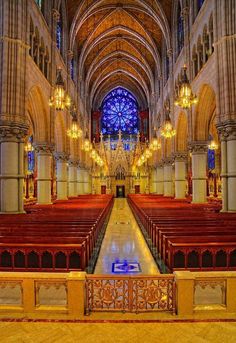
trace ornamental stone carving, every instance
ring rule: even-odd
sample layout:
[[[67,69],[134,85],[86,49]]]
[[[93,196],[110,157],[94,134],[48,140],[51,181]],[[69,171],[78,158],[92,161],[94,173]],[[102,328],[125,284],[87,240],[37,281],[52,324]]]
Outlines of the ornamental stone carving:
[[[4,124],[2,126],[0,122],[0,141],[3,142],[21,142],[23,143],[26,136],[27,136],[28,130],[28,126],[26,123],[25,125],[23,124],[18,125],[17,123],[13,123],[8,125]]]
[[[34,148],[36,152],[36,153],[41,154],[51,154],[54,150],[54,145],[49,143],[37,143],[33,144]]]
[[[173,155],[173,156],[175,160],[175,161],[182,162],[186,162],[187,160],[187,152],[175,152]]]
[[[189,144],[189,149],[192,154],[203,154],[207,153],[208,149],[208,142],[204,141],[194,141],[190,143]]]
[[[79,161],[74,159],[71,159],[67,162],[69,163],[69,167],[78,167],[79,163]]]
[[[69,155],[67,153],[63,152],[55,152],[54,155],[55,160],[58,162],[67,162],[69,158]]]
[[[220,123],[216,125],[218,132],[221,141],[225,141],[236,140],[236,122],[230,120],[223,123]]]

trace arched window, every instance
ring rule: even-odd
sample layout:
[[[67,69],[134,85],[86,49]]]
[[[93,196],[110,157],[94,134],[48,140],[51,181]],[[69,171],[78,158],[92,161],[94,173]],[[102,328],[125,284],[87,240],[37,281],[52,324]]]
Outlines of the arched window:
[[[35,168],[35,152],[33,146],[33,136],[31,135],[28,139],[28,141],[25,149],[27,154],[27,169],[29,174],[33,173]]]
[[[62,16],[60,13],[60,17],[57,23],[56,34],[56,39],[57,47],[60,51],[61,53],[62,51],[62,37],[63,33],[62,22]]]
[[[179,55],[184,45],[184,23],[183,18],[181,13],[181,9],[180,2],[178,3],[177,20],[177,56]]]
[[[72,58],[70,62],[70,71],[71,79],[74,80],[74,58]]]
[[[107,95],[103,101],[102,108],[102,112],[101,125],[103,134],[116,134],[120,131],[127,134],[137,134],[139,130],[138,105],[137,101],[133,95],[128,91],[124,88],[118,87],[112,91]]]

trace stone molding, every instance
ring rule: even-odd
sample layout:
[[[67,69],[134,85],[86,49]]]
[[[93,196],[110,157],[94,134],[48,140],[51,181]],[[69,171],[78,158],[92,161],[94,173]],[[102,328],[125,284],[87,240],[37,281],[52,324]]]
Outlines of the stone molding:
[[[28,125],[26,124],[22,124],[13,123],[9,124],[6,124],[0,125],[0,142],[21,142],[23,143],[26,136],[27,136],[28,130]]]
[[[175,159],[171,156],[169,157],[167,157],[163,159],[163,162],[164,166],[171,165],[173,164],[174,160]]]
[[[71,159],[67,162],[69,163],[69,167],[78,167],[79,163],[79,161],[74,159]]]
[[[55,152],[54,155],[55,160],[58,162],[67,162],[69,158],[69,155],[67,153],[63,152]]]
[[[190,143],[189,144],[189,149],[192,154],[203,154],[207,153],[208,149],[208,142],[204,141],[194,141]]]
[[[236,140],[236,121],[228,120],[230,121],[223,122],[225,123],[220,123],[216,125],[218,132],[221,141],[225,141]]]
[[[187,156],[188,156],[187,152],[182,151],[184,152],[179,151],[181,152],[175,152],[173,155],[176,163],[177,162],[187,162]]]
[[[32,145],[34,146],[34,148],[36,152],[36,153],[41,154],[52,154],[52,153],[54,150],[54,145],[49,143],[36,143]]]

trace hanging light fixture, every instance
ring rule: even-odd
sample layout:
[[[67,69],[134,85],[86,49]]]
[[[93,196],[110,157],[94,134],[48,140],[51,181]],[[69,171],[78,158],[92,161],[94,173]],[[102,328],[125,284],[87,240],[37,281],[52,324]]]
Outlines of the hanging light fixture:
[[[166,119],[161,129],[161,136],[162,136],[166,139],[168,139],[174,137],[176,135],[176,131],[173,126],[170,119],[169,114],[169,108],[167,105],[166,110]]]
[[[157,134],[155,131],[155,136],[153,138],[149,147],[152,151],[156,151],[161,149],[161,144],[160,140],[157,136]],[[155,128],[154,130],[156,130]]]
[[[213,136],[210,136],[210,142],[208,146],[208,149],[211,150],[218,150],[219,147],[217,142],[211,137]]]
[[[61,73],[61,69],[58,69],[57,72],[57,78],[54,90],[53,89],[53,94],[50,99],[49,102],[49,106],[54,108],[58,111],[62,111],[66,109],[70,109],[71,105],[71,100],[70,96],[66,93],[65,88],[65,84]]]
[[[83,150],[87,152],[89,152],[92,148],[92,144],[91,144],[89,139],[88,136],[87,131],[86,134],[83,144]]]
[[[32,137],[30,137],[25,146],[25,152],[28,152],[26,153],[34,151],[34,148],[32,144]]]
[[[192,91],[190,83],[187,76],[187,69],[186,65],[184,65],[183,70],[183,74],[182,79],[179,84],[178,87],[177,94],[175,102],[175,105],[180,107],[184,109],[188,109],[189,108],[193,105],[195,105],[198,101],[197,97],[192,93]]]
[[[67,130],[67,134],[70,138],[75,139],[77,139],[81,137],[82,135],[82,131],[78,124],[77,115],[77,111],[75,105],[71,111],[72,119],[72,121],[70,129]]]

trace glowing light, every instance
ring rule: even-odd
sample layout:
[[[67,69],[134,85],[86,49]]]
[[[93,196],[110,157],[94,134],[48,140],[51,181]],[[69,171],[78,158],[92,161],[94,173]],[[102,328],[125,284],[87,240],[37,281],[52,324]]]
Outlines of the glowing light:
[[[164,124],[161,130],[161,135],[167,139],[170,138],[174,137],[176,135],[176,131],[173,127],[171,123],[170,119],[167,119]]]
[[[59,68],[58,71],[56,83],[53,93],[53,94],[49,101],[49,105],[50,107],[54,107],[57,111],[62,111],[71,107],[71,100],[70,96],[66,93],[65,89],[65,85],[61,74],[61,70]]]
[[[179,85],[179,90],[175,101],[175,105],[180,107],[184,109],[188,109],[189,108],[193,105],[197,104],[198,100],[197,98],[192,92],[191,86],[187,76],[187,71],[186,73],[187,68],[185,65],[183,68],[183,76],[181,81]]]
[[[72,121],[71,127],[72,128],[68,129],[67,134],[70,138],[75,139],[77,139],[81,137],[82,135],[82,130],[79,128],[78,123],[76,118],[73,118]]]

